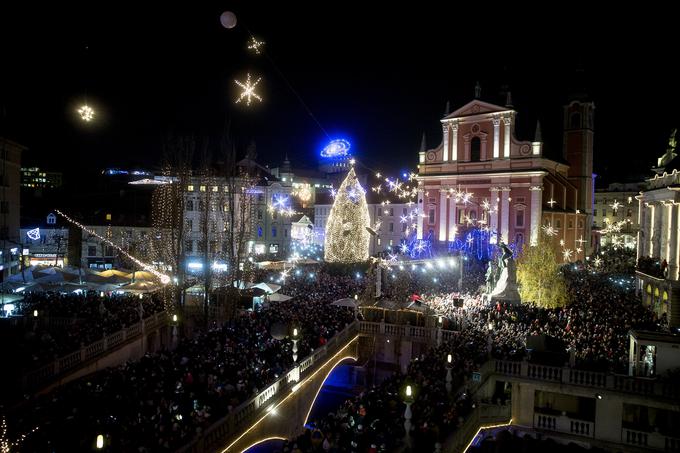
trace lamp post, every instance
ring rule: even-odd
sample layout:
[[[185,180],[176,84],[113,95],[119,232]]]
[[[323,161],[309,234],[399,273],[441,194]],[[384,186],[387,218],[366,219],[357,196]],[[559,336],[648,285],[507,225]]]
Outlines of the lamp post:
[[[297,328],[293,328],[293,334],[292,338],[293,344],[292,353],[293,361],[296,362],[298,357],[297,353],[298,351],[297,345],[298,339],[298,333],[299,333]]]
[[[412,416],[411,405],[414,399],[413,394],[413,389],[411,385],[407,385],[405,389],[405,395],[404,400],[406,407],[404,414],[405,441],[406,447],[409,451],[411,448],[411,440],[410,436],[411,426],[411,420]]]
[[[447,358],[447,364],[446,387],[447,393],[451,394],[452,386],[452,373],[451,375],[452,367],[452,355],[448,353]]]

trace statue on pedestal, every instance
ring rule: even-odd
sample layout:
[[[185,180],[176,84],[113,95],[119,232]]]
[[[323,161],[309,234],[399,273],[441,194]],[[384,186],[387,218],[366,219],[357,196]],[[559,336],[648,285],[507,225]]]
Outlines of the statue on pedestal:
[[[500,241],[499,246],[501,253],[498,259],[498,267],[500,274],[497,280],[493,291],[489,293],[488,299],[491,301],[497,300],[512,303],[520,303],[520,296],[517,287],[516,266],[513,257],[513,251],[504,243]]]

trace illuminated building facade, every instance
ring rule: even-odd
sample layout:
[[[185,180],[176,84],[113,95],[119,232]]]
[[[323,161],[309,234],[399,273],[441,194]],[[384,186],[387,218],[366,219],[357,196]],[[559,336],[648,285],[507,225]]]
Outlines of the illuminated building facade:
[[[571,250],[571,260],[583,260],[591,247],[591,231],[593,180],[592,168],[593,104],[589,102],[574,101],[564,107],[564,139],[561,160],[552,159],[545,155],[538,124],[534,141],[520,141],[515,137],[516,111],[510,106],[503,107],[475,99],[442,119],[442,142],[436,148],[428,149],[423,145],[419,153],[418,239],[431,238],[434,244],[442,249],[455,240],[459,230],[465,226],[473,225],[490,230],[494,240],[517,245],[536,242],[541,225],[551,225],[556,231],[553,241],[560,256],[565,249]]]
[[[19,271],[20,257],[19,229],[20,219],[20,168],[21,154],[26,148],[14,142],[0,137],[0,282]]]
[[[598,232],[607,231],[607,227],[613,225],[621,229],[614,234],[599,234],[599,245],[604,246],[612,243],[614,235],[616,239],[616,243],[630,249],[635,249],[639,227],[638,219],[639,203],[636,197],[639,193],[641,188],[639,183],[612,183],[605,189],[599,189],[594,192],[593,228]]]
[[[26,188],[33,188],[37,189],[41,188],[54,189],[62,186],[62,172],[50,172],[42,170],[38,167],[21,167],[21,187]]]

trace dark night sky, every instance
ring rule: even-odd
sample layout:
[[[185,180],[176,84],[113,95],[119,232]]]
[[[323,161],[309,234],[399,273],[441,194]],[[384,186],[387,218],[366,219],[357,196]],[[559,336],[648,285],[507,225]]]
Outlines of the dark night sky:
[[[307,6],[291,2],[186,2],[176,5],[158,2],[146,7],[91,2],[88,6],[70,10],[1,11],[0,133],[30,147],[23,162],[68,172],[140,165],[154,168],[167,133],[192,134],[215,142],[229,116],[241,144],[255,138],[261,162],[278,165],[287,151],[295,166],[313,163],[326,137],[267,58],[250,55],[245,49],[248,34],[243,24],[266,43],[267,53],[330,135],[350,137],[356,157],[373,168],[396,170],[415,167],[422,131],[426,131],[430,148],[440,143],[440,120],[447,100],[456,108],[472,99],[475,80],[481,80],[483,100],[502,103],[501,86],[509,85],[517,112],[519,139],[532,139],[537,117],[541,122],[547,147],[557,154],[561,146],[561,107],[576,83],[576,68],[584,68],[585,87],[596,104],[595,172],[612,181],[649,169],[655,157],[663,152],[670,129],[678,125],[676,77],[672,29],[663,24],[663,14],[648,18],[638,11],[597,12],[573,6],[569,9],[507,11],[479,2],[447,9],[438,5],[398,7],[394,1],[369,10],[371,3],[319,2]],[[237,91],[232,81],[249,70],[262,76],[263,104],[247,108],[233,104]],[[82,124],[74,111],[86,97],[99,114],[95,123]],[[241,21],[235,30],[220,27],[219,14],[232,9]]]

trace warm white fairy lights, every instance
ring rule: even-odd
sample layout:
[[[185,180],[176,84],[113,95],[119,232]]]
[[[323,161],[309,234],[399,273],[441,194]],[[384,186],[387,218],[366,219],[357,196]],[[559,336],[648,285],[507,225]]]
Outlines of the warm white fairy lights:
[[[259,78],[253,83],[251,83],[251,76],[248,72],[245,83],[235,80],[233,81],[243,90],[240,94],[239,98],[234,103],[240,103],[244,99],[246,99],[246,105],[250,106],[253,97],[254,98],[261,102],[262,98],[255,92],[256,85],[260,82],[261,78]]]
[[[95,117],[95,113],[93,109],[86,104],[82,106],[77,110],[77,111],[83,121],[88,122],[92,121]]]
[[[250,40],[249,40],[247,48],[252,51],[256,54],[260,54],[261,52],[261,47],[263,47],[265,43],[264,41],[260,41],[258,40],[253,36],[252,35]]]
[[[57,209],[56,212],[69,222],[77,226],[91,235],[113,247],[143,269],[158,277],[162,284],[167,284],[171,281],[171,277],[158,271],[154,266],[143,262],[134,257],[110,240],[100,235],[93,230],[88,229],[88,228]]]
[[[329,262],[340,262],[349,263],[366,261],[369,256],[370,233],[367,229],[370,225],[370,218],[364,190],[358,182],[353,166],[335,195],[335,199],[328,218],[325,234],[325,260]]]
[[[551,237],[555,236],[557,234],[557,230],[549,223],[547,224],[542,226],[542,228],[546,235],[550,236]]]

